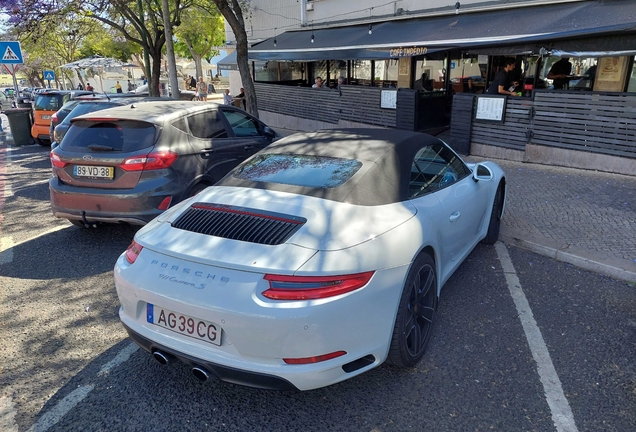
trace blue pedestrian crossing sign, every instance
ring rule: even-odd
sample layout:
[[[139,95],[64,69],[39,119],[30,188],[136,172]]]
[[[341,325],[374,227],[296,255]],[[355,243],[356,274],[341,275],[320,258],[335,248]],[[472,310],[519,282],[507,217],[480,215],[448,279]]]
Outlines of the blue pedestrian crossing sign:
[[[23,64],[23,59],[19,41],[2,41],[0,44],[0,64]]]
[[[50,70],[44,70],[43,72],[43,76],[45,80],[52,81],[50,80],[55,80],[55,75],[54,71]]]

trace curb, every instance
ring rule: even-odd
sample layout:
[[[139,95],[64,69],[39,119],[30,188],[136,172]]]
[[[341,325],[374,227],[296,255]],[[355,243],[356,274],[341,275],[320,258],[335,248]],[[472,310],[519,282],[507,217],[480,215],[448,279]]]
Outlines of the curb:
[[[628,282],[636,283],[636,272],[629,269],[634,265],[626,260],[622,260],[610,258],[603,262],[594,257],[587,257],[584,255],[591,255],[588,251],[574,250],[568,246],[559,248],[554,246],[546,245],[546,240],[540,243],[533,239],[522,238],[525,237],[518,233],[514,233],[502,226],[502,231],[500,234],[500,240],[506,244],[522,248],[553,259],[573,265],[586,270],[602,274],[610,277]]]

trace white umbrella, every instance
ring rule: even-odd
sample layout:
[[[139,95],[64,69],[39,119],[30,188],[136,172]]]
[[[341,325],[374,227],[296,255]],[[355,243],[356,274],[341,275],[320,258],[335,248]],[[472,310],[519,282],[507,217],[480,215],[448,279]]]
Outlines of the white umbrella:
[[[108,57],[104,57],[97,55],[93,55],[93,56],[85,58],[69,63],[60,66],[60,68],[75,69],[86,69],[97,68],[116,67],[120,67],[124,66],[124,63],[116,59]],[[101,73],[99,75],[100,86],[103,92],[103,85]]]
[[[113,58],[96,55],[89,57],[59,66],[62,68],[73,69],[85,69],[97,67],[105,68],[108,67],[120,67],[124,66],[124,63],[118,60]]]
[[[216,65],[213,65],[209,63],[209,62],[205,60],[201,60],[201,66],[203,71],[207,70],[216,69]],[[188,63],[184,65],[183,64],[183,69],[196,69],[196,62],[192,61]]]

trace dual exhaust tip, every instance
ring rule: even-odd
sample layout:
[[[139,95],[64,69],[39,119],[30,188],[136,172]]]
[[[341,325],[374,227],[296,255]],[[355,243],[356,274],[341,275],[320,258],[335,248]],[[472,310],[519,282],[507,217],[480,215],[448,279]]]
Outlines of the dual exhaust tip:
[[[210,373],[204,368],[200,366],[196,366],[191,369],[193,374],[200,382],[206,382],[210,377]],[[165,366],[169,364],[174,357],[170,355],[157,350],[152,353],[155,360],[160,364]]]

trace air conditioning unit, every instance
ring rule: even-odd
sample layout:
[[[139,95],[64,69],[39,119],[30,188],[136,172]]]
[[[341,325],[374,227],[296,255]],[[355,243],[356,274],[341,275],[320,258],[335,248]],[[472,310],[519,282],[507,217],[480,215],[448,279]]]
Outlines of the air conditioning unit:
[[[306,4],[306,11],[312,11],[314,10],[314,6],[313,1],[308,1]]]

